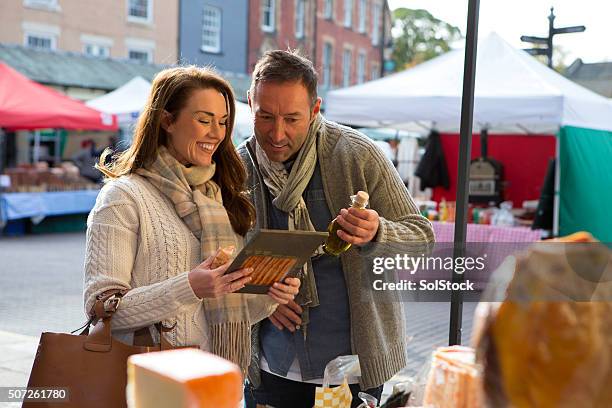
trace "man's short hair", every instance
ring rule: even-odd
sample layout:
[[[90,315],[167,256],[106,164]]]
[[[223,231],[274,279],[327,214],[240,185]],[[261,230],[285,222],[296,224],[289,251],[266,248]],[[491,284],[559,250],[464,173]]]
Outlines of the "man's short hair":
[[[317,73],[311,61],[300,55],[298,51],[294,50],[282,51],[284,50],[273,50],[265,53],[258,61],[255,66],[252,76],[252,80],[250,88],[250,94],[253,95],[256,87],[260,82],[276,82],[278,83],[299,81],[306,87],[313,106],[317,98]]]

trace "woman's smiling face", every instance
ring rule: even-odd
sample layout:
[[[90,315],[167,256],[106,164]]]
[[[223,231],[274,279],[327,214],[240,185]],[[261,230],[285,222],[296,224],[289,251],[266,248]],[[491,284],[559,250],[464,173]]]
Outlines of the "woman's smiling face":
[[[178,161],[184,165],[206,166],[212,164],[212,156],[226,136],[228,116],[228,110],[225,98],[217,89],[208,89],[199,89],[192,92],[184,108],[180,110],[176,118],[165,117],[163,121],[165,130],[168,134],[168,150]]]

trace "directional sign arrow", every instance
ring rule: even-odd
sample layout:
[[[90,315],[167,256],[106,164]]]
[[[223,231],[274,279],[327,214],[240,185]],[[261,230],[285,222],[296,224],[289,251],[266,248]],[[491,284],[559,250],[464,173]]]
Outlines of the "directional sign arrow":
[[[547,55],[548,51],[548,49],[546,48],[534,48],[530,49],[525,49],[523,50],[532,55]]]
[[[547,44],[548,42],[548,38],[544,37],[528,36],[524,35],[520,37],[521,41],[539,44]]]
[[[554,28],[553,31],[554,34],[571,33],[584,32],[586,29],[586,27],[582,25],[580,26],[574,26],[559,28]]]

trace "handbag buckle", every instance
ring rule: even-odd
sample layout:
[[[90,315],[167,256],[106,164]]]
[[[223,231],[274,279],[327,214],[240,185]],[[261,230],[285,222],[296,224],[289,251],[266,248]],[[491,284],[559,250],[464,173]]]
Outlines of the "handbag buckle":
[[[121,297],[116,294],[115,294],[110,297],[104,301],[104,311],[114,313],[118,308],[121,301]]]

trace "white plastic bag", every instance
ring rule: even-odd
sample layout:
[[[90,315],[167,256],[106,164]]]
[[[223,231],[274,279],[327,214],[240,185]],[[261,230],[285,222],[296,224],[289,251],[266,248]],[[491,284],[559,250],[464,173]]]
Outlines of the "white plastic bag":
[[[351,408],[352,395],[346,378],[355,377],[361,377],[359,361],[357,356],[352,355],[350,356],[340,356],[328,363],[324,371],[324,379],[322,387],[316,387],[315,402],[314,408]],[[342,384],[334,388],[330,388],[330,384]]]

